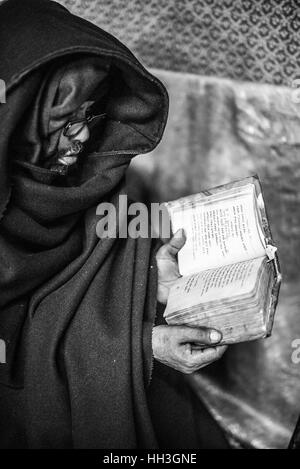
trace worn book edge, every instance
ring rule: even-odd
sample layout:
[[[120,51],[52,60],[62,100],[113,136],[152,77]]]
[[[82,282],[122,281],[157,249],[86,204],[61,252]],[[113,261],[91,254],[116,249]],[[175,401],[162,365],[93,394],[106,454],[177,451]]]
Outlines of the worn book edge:
[[[172,227],[171,209],[176,205],[184,200],[196,198],[198,199],[207,197],[213,195],[235,188],[241,187],[250,183],[254,185],[256,195],[262,224],[262,228],[265,239],[266,249],[266,254],[272,267],[273,275],[273,283],[270,289],[271,290],[269,304],[266,311],[267,317],[265,322],[266,326],[266,330],[264,334],[249,340],[253,340],[256,338],[265,338],[271,336],[273,327],[276,308],[278,303],[280,288],[282,281],[282,276],[277,249],[273,240],[272,234],[264,198],[263,190],[258,175],[254,173],[254,175],[237,180],[224,184],[215,187],[190,196],[185,196],[176,200],[167,202],[164,204],[169,213]]]

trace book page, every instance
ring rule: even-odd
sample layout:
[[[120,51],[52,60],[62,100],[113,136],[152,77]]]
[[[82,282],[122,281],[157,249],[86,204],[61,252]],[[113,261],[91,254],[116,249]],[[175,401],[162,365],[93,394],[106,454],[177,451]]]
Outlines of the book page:
[[[233,192],[219,194],[215,197],[203,198],[196,203],[174,205],[170,211],[173,233],[180,228],[184,228],[187,239],[186,243],[178,255],[179,269],[182,276],[258,257],[265,255],[265,247],[258,224],[257,210],[256,206],[255,189],[253,184],[248,184],[242,188],[239,193]]]
[[[255,288],[259,273],[265,257],[250,260],[200,272],[196,274],[179,278],[170,291],[166,310],[164,316],[167,318],[175,313],[181,315],[190,308],[197,305],[201,305],[213,302],[216,304],[220,301],[234,297],[246,295],[252,292]]]

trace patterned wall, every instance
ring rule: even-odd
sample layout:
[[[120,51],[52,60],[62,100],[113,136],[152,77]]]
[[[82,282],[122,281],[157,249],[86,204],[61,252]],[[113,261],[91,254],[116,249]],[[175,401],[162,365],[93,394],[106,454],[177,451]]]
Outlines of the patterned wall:
[[[97,24],[115,35],[129,46],[146,65],[158,68],[261,82],[290,85],[292,80],[299,76],[300,52],[300,0],[126,0],[58,0],[73,12]]]

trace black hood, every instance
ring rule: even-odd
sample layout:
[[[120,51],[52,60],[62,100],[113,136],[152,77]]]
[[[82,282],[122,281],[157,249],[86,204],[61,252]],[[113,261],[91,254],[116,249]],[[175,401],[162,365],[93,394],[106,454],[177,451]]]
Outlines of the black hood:
[[[160,142],[166,122],[168,109],[168,98],[166,90],[160,82],[146,70],[127,48],[111,35],[90,23],[72,14],[58,3],[46,0],[9,0],[0,6],[0,78],[6,82],[7,103],[0,106],[1,131],[0,140],[0,219],[9,200],[10,186],[11,160],[15,158],[10,149],[12,136],[24,118],[25,112],[33,103],[50,68],[57,69],[66,63],[85,57],[97,58],[109,65],[115,80],[115,85],[108,106],[108,121],[97,150],[98,155],[116,154],[133,156],[137,154],[151,151]]]
[[[46,0],[9,0],[0,6],[0,77],[7,85],[6,103],[0,105],[0,336],[7,346],[6,363],[0,366],[0,420],[5,429],[0,436],[0,445],[7,447],[6,439],[14,441],[14,400],[8,399],[8,407],[3,402],[3,385],[22,389],[25,394],[20,423],[22,438],[32,447],[65,447],[73,446],[104,447],[131,447],[141,444],[156,445],[144,391],[152,371],[152,328],[155,320],[157,279],[154,242],[149,238],[138,239],[98,238],[96,230],[98,219],[96,208],[102,201],[113,203],[118,212],[117,222],[127,226],[127,220],[118,204],[119,194],[126,194],[125,173],[133,155],[152,150],[161,139],[167,118],[168,104],[167,92],[161,83],[143,68],[130,51],[117,40],[97,27],[71,14],[57,3]],[[105,120],[89,127],[90,134],[72,176],[53,171],[48,159],[56,156],[66,123],[86,104],[105,108]],[[77,420],[83,409],[76,396],[83,396],[84,414],[90,421]]]
[[[96,231],[98,218],[96,208],[101,201],[113,203],[118,213],[117,222],[127,227],[126,215],[118,204],[119,194],[126,194],[125,173],[133,155],[152,150],[161,139],[167,118],[168,98],[163,85],[143,68],[130,51],[117,40],[97,27],[71,14],[57,3],[46,0],[8,0],[0,8],[0,77],[7,85],[7,103],[0,105],[0,336],[6,345],[6,363],[0,365],[0,422],[4,431],[0,433],[0,447],[63,447],[111,448],[156,447],[157,443],[149,412],[146,391],[152,372],[152,331],[156,313],[157,275],[155,259],[155,244],[151,238],[99,238]],[[60,146],[67,123],[94,107],[98,110],[104,109],[106,118],[84,129],[90,134],[78,161],[71,167],[72,174],[53,171],[51,160],[67,148]]]

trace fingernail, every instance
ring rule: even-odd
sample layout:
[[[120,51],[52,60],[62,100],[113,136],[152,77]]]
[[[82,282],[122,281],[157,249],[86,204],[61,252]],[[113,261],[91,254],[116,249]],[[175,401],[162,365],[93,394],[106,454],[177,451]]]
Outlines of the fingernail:
[[[184,231],[181,227],[181,229],[177,230],[174,236],[176,238],[182,238],[184,235]]]
[[[222,338],[222,334],[219,332],[215,330],[214,330],[210,332],[210,339],[211,343],[216,343],[220,342],[220,341]]]
[[[181,227],[179,231],[178,229],[174,235],[174,238],[182,238],[183,234],[183,230]]]

